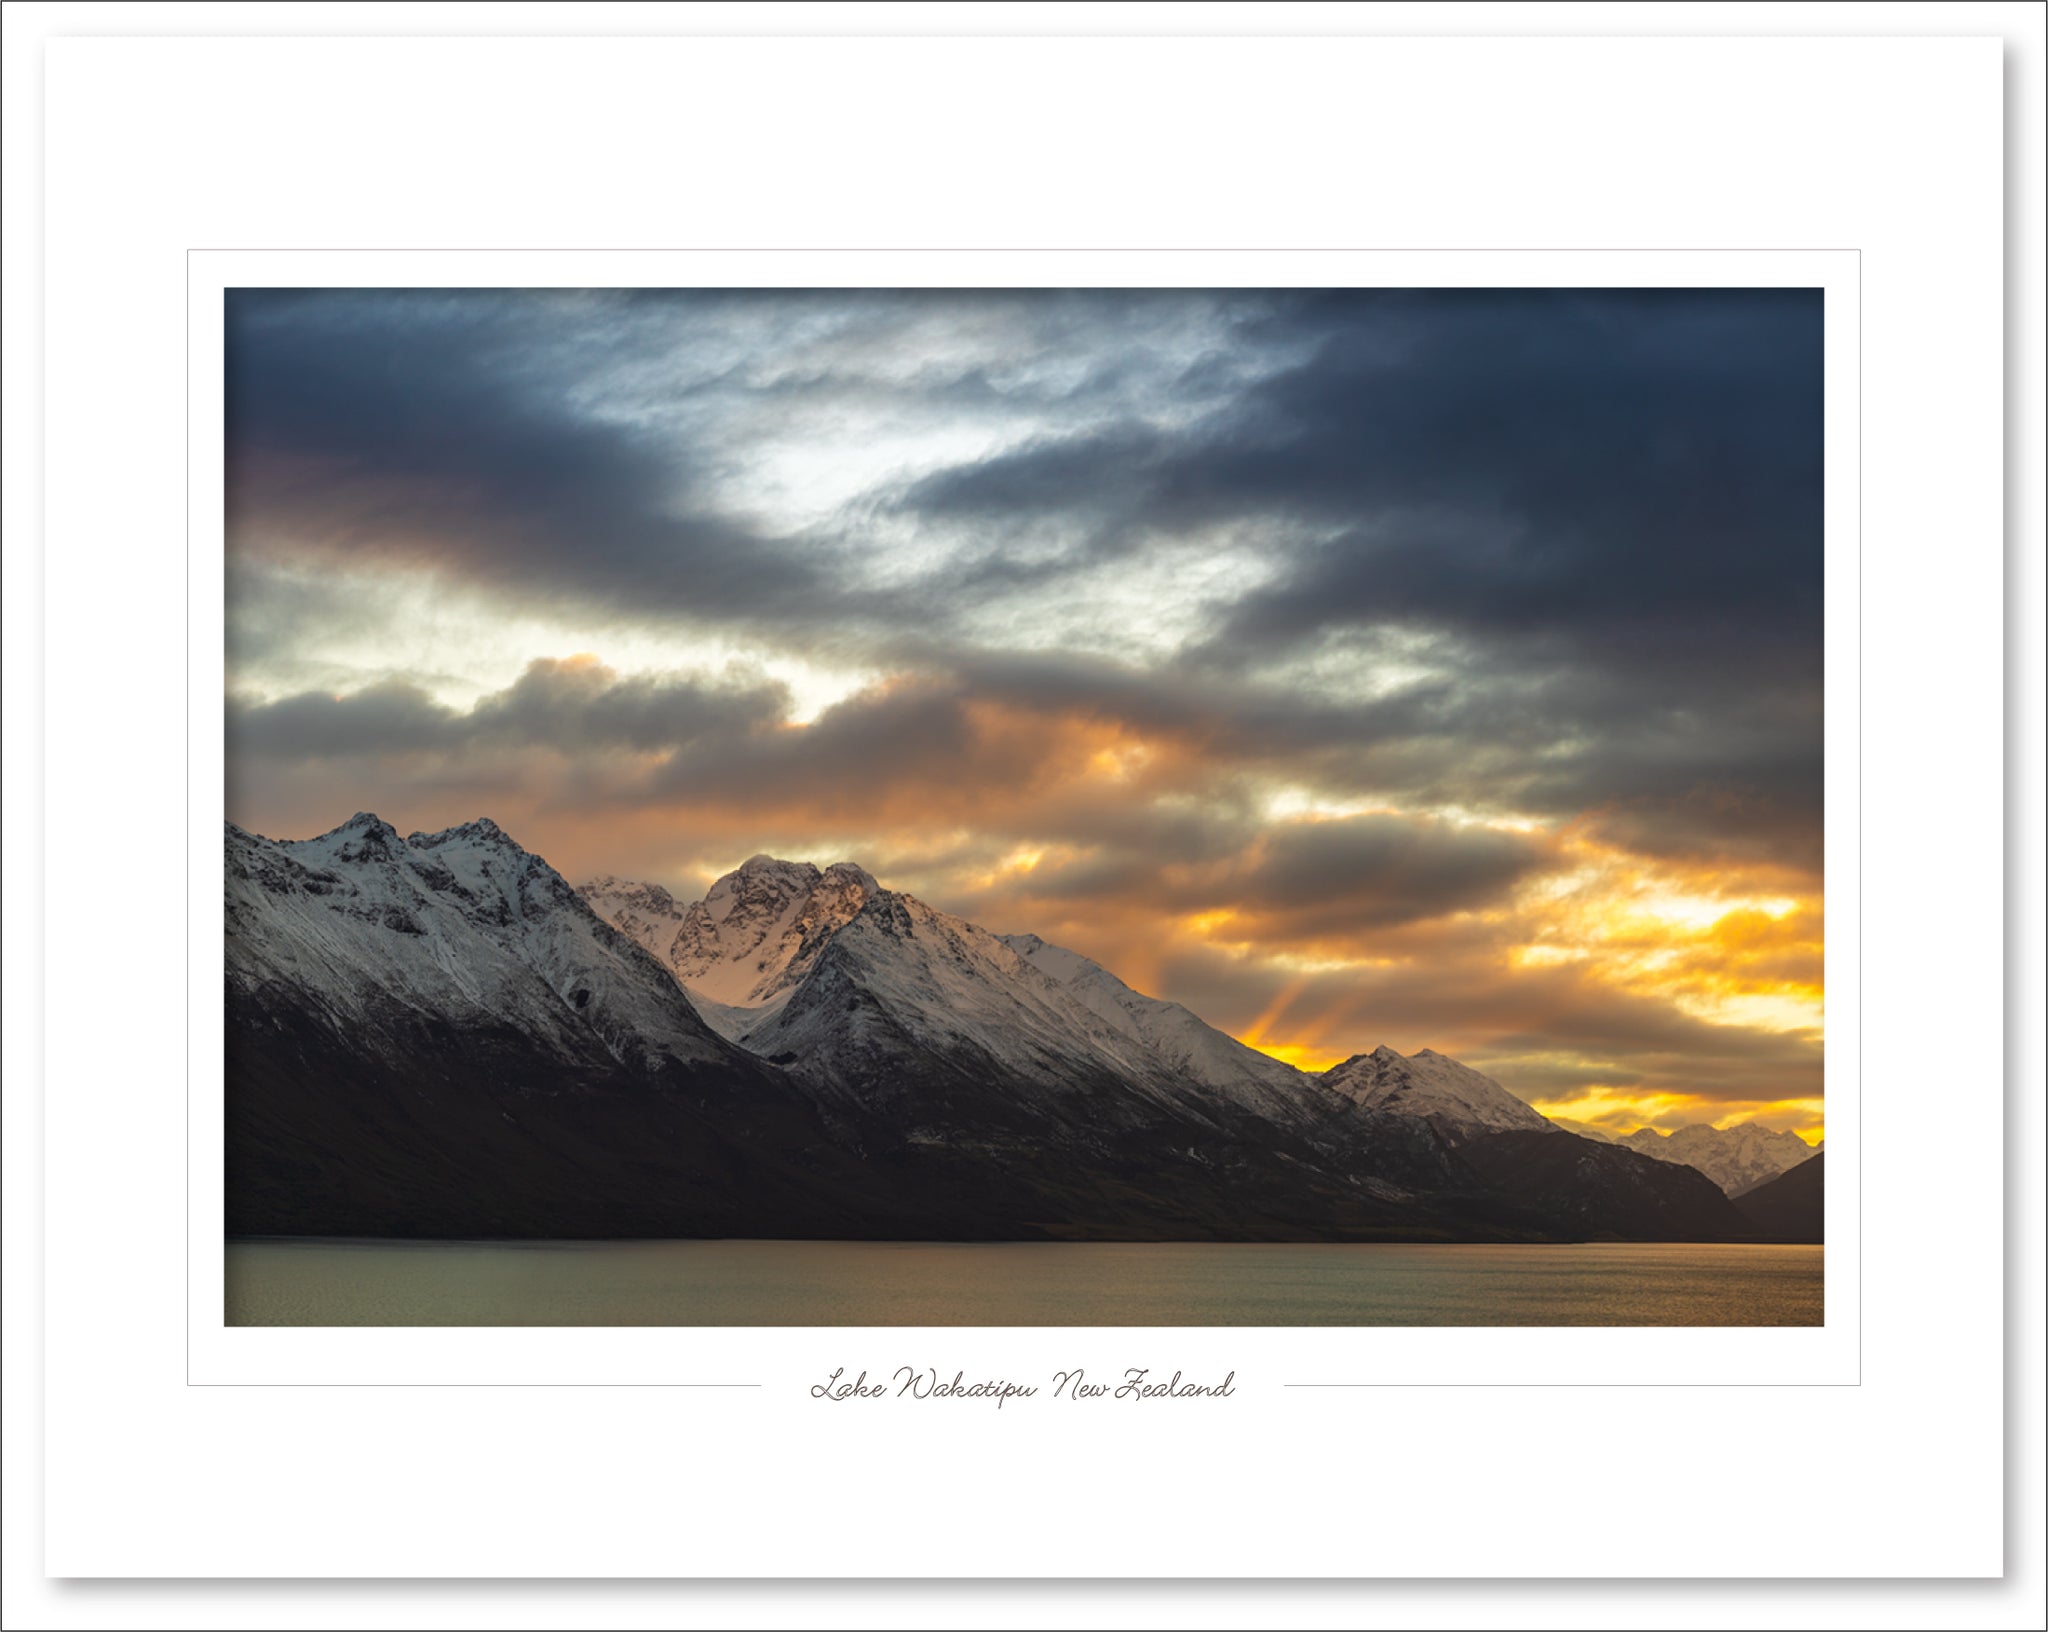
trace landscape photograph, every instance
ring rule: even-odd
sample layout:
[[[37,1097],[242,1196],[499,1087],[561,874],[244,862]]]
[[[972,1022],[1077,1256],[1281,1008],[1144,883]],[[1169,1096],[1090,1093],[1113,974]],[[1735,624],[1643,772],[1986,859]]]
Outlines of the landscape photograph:
[[[1812,1326],[1824,1323],[1823,293],[1811,288],[845,289],[245,289],[226,294],[224,1317],[229,1326]]]

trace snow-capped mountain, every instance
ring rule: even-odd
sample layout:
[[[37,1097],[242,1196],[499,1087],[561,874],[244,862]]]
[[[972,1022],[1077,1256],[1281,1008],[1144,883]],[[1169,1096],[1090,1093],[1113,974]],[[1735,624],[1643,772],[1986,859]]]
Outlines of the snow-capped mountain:
[[[1442,1230],[1442,1195],[1474,1184],[1436,1131],[1420,1123],[1361,1110],[1301,1079],[1284,1103],[1272,1083],[1223,1073],[1215,1086],[1195,1079],[1135,1027],[1102,1016],[1005,939],[908,895],[880,889],[830,939],[805,978],[745,1035],[746,1045],[816,1089],[823,1103],[878,1116],[919,1158],[980,1188],[991,1206],[1008,1190],[1043,1218],[1046,1188],[1073,1195],[1059,1205],[1122,1211],[1133,1186],[1234,1239],[1297,1231],[1304,1207],[1350,1221],[1339,1231]]]
[[[1259,1105],[1267,1114],[1293,1118],[1310,1105],[1318,1115],[1326,1110],[1308,1075],[1211,1027],[1183,1005],[1138,993],[1099,964],[1078,953],[1050,944],[1033,934],[1009,934],[997,938],[1031,966],[1060,984],[1067,996],[1119,1032],[1139,1042],[1172,1076]]]
[[[616,932],[582,906],[561,876],[486,819],[432,834],[400,835],[373,814],[360,813],[327,834],[301,841],[272,841],[228,825],[226,903],[231,987],[291,986],[310,995],[336,1024],[374,1028],[378,1020],[406,1011],[458,1024],[512,1028],[564,1059],[583,1058],[594,1045],[614,1057],[633,1051],[650,1067],[661,1057],[691,1063],[726,1059],[729,1051]]]
[[[847,862],[824,868],[757,855],[715,883],[704,899],[683,909],[662,887],[601,876],[578,890],[594,911],[659,957],[690,993],[705,1021],[726,1037],[739,1037],[773,1010],[805,976],[828,940],[880,889],[869,873]]]
[[[1075,1095],[1112,1089],[1095,1113],[1110,1120],[1168,1112],[1205,1117],[1248,1110],[1286,1124],[1326,1116],[1340,1104],[1318,1093],[1309,1079],[1208,1029],[1185,1010],[1138,996],[1094,965],[1029,938],[999,936],[906,894],[880,889],[829,939],[806,976],[744,1034],[745,1046],[806,1076],[871,1100],[932,1069],[994,1087],[1040,1111]],[[1124,993],[1132,1007],[1115,1002],[1110,987]]]
[[[577,887],[577,892],[599,916],[654,955],[667,968],[671,950],[684,913],[669,891],[656,884],[631,882],[606,875]]]
[[[987,1078],[1027,1084],[1035,1093],[1056,1094],[1090,1081],[1126,1081],[1145,1090],[1155,1086],[1156,1064],[1141,1040],[1112,1028],[990,932],[903,893],[879,892],[834,934],[787,1001],[748,1034],[747,1045],[768,1058],[812,1061],[832,1080],[879,1088],[902,1041],[962,1061]],[[879,1076],[864,1069],[870,1063],[881,1065]]]
[[[1701,1174],[1555,1134],[1598,1160],[1495,1144],[1526,1129],[1505,1089],[1439,1055],[1376,1052],[1319,1081],[1234,1042],[1179,1006],[1135,992],[1096,963],[1028,935],[1001,936],[880,885],[864,870],[752,859],[687,908],[656,887],[603,878],[577,891],[488,820],[408,837],[367,813],[320,837],[293,843],[226,829],[228,1227],[255,1233],[499,1236],[733,1235],[881,1239],[1660,1239],[1723,1227],[1688,1197]]]
[[[943,1053],[981,1056],[985,1068],[1052,1090],[1092,1073],[1112,1075],[1148,1091],[1215,1093],[1286,1122],[1327,1115],[1332,1107],[1310,1077],[1211,1028],[1182,1006],[1137,993],[1097,963],[1031,935],[997,935],[899,892],[884,890],[866,870],[844,861],[825,868],[758,855],[715,882],[703,900],[683,908],[661,887],[604,877],[580,887],[591,908],[664,960],[710,1027],[766,1057],[799,1056],[813,1063],[852,1055],[860,1022],[834,1000],[799,999],[827,948],[846,941],[836,981],[857,977],[870,988],[873,1009]]]
[[[738,1007],[764,1004],[802,979],[830,939],[880,888],[863,869],[842,861],[824,869],[758,855],[716,882],[703,900],[687,909],[669,960],[681,982],[719,1003]]]
[[[1793,1132],[1772,1130],[1755,1123],[1738,1123],[1721,1129],[1705,1124],[1686,1125],[1667,1135],[1645,1126],[1617,1141],[1629,1148],[1659,1160],[1690,1165],[1705,1174],[1733,1198],[1772,1180],[1815,1155],[1815,1149]]]
[[[844,1233],[887,1215],[897,1231],[931,1230],[930,1215],[899,1207],[852,1153],[836,1148],[816,1107],[793,1083],[708,1029],[662,965],[595,915],[557,873],[486,820],[408,837],[366,812],[314,839],[275,842],[228,825],[225,835],[228,1225],[231,1231],[333,1234],[559,1236]]]
[[[1429,1120],[1455,1139],[1468,1139],[1481,1134],[1519,1130],[1556,1131],[1553,1124],[1490,1077],[1428,1048],[1406,1058],[1384,1044],[1368,1054],[1354,1056],[1321,1074],[1322,1084],[1364,1106]]]

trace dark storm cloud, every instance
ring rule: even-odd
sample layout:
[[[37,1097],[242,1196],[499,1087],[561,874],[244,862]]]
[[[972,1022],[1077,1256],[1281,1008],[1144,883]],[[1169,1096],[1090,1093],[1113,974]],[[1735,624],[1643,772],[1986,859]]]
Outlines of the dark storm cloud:
[[[1068,712],[1178,742],[1216,765],[1285,777],[1326,796],[1562,817],[1593,811],[1616,836],[1656,854],[1719,849],[1817,867],[1821,786],[1818,695],[1780,690],[1738,667],[1709,666],[1694,686],[1657,699],[1638,677],[1563,655],[1519,669],[1482,645],[1459,640],[1439,656],[1455,674],[1406,684],[1382,697],[1338,702],[1287,677],[1250,678],[1195,661],[1145,666],[1074,654],[924,650],[920,661],[951,675],[964,694],[1026,709]],[[1361,667],[1375,661],[1370,642],[1362,642]]]
[[[537,302],[424,291],[314,297],[293,292],[234,291],[227,305],[227,517],[230,534],[260,553],[310,549],[337,563],[410,562],[523,592],[565,595],[579,602],[766,614],[817,591],[818,569],[702,502],[688,448],[591,413],[573,400],[577,374],[622,344],[603,307],[559,309],[561,326],[584,337],[574,368],[532,332]]]
[[[1369,928],[1431,916],[1493,900],[1542,862],[1542,847],[1521,835],[1487,829],[1461,830],[1445,822],[1385,816],[1362,816],[1349,819],[1291,824],[1275,831],[1242,883],[1242,899],[1248,908],[1293,919],[1305,914]]]
[[[1370,292],[1303,297],[1243,326],[1246,344],[1285,344],[1307,354],[1183,430],[1120,421],[1052,437],[918,481],[899,502],[924,517],[1007,528],[1064,523],[1096,560],[1128,553],[1145,540],[1205,537],[1226,521],[1262,530],[1275,569],[1268,582],[1241,596],[1182,665],[1236,674],[1391,629],[1437,635],[1459,647],[1455,696],[1407,699],[1394,709],[1448,747],[1524,744],[1527,800],[1545,812],[1623,800],[1647,842],[1660,843],[1657,811],[1676,801],[1696,834],[1714,811],[1767,813],[1771,828],[1817,830],[1820,788],[1822,341],[1820,294],[1797,291]],[[1021,567],[997,558],[980,569],[984,584],[1071,571],[1073,554]]]
[[[1122,524],[1169,532],[1231,516],[1294,520],[1337,533],[1369,523],[1386,535],[1315,553],[1291,581],[1240,614],[1241,634],[1293,634],[1359,613],[1438,616],[1495,627],[1548,627],[1602,612],[1727,607],[1818,610],[1821,303],[1812,291],[1369,291],[1304,296],[1241,325],[1241,342],[1308,356],[1255,382],[1225,406],[1180,431],[1127,421],[1042,437],[1005,454],[920,480],[901,499],[913,511],[993,521],[1050,508],[1116,516]],[[1343,591],[1336,607],[1309,595],[1315,589]]]
[[[753,477],[744,426],[768,427],[795,414],[832,429],[876,415],[928,426],[1030,415],[1087,419],[1179,372],[1115,292],[663,291],[632,292],[232,290],[226,304],[227,519],[237,550],[260,556],[422,567],[519,598],[556,597],[580,607],[709,623],[755,622],[889,633],[928,628],[935,613],[958,610],[972,581],[944,567],[881,593],[868,580],[873,551],[856,504],[821,530],[767,530],[734,512]],[[919,347],[944,343],[1014,353],[1016,363],[956,360],[904,367]],[[1165,316],[1215,305],[1218,297],[1194,293],[1151,302]]]

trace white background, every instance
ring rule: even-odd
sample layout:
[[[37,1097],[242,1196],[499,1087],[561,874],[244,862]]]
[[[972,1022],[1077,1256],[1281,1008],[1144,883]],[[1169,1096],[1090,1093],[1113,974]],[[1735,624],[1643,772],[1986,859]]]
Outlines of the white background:
[[[2001,1250],[2000,64],[1996,42],[1930,41],[826,42],[78,42],[49,49],[44,327],[48,954],[42,1119],[16,1088],[21,942],[9,935],[9,1206],[45,1137],[43,1434],[18,1384],[37,1359],[9,1320],[9,1594],[36,1568],[32,1452],[42,1452],[44,1561],[53,1574],[970,1574],[1985,1575],[2001,1569],[2000,1302]],[[797,1391],[186,1387],[183,1214],[184,251],[206,245],[1463,245],[1859,248],[1864,306],[1864,1358],[1859,1388],[1376,1389],[1318,1396],[1252,1444],[1214,1412],[1191,1428],[1144,1414],[810,1408]],[[1549,1597],[1449,1599],[1408,1592],[1270,1610],[1271,1618],[1720,1620],[1733,1610]],[[764,1599],[687,1600],[329,1603],[326,1617],[558,1622],[776,1615]],[[2010,1621],[2016,1600],[1888,1596],[1852,1613],[1858,1624]],[[31,1624],[137,1624],[142,1600],[79,1587],[37,1594]],[[148,1603],[201,1624],[307,1619],[312,1610],[159,1595]],[[9,1216],[9,1299],[38,1277],[34,1213]],[[838,1610],[813,1593],[785,1616],[892,1620],[908,1613],[857,1591]],[[21,813],[10,774],[8,917],[17,924]],[[36,529],[9,456],[8,533]],[[2039,1415],[2013,1415],[2004,1434],[2038,1461]],[[1229,1594],[1204,1600],[1211,1619],[1270,1613]],[[1125,1592],[1100,1600],[1095,1620],[1150,1614]],[[10,231],[9,369],[22,338]],[[2015,1141],[2038,1141],[2039,1101],[2022,1096]],[[1076,1610],[1014,1599],[1024,1624]],[[21,589],[10,552],[10,659]],[[952,1599],[932,1621],[991,1614]],[[728,1433],[747,1455],[706,1455]]]

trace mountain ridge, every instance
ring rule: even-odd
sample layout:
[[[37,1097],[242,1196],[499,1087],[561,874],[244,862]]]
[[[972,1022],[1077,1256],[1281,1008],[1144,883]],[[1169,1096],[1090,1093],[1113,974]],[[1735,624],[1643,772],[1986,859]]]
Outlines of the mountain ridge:
[[[879,884],[865,869],[752,858],[687,907],[662,888],[604,876],[577,890],[488,819],[401,839],[392,825],[361,812],[317,839],[279,842],[227,826],[229,1228],[239,1233],[568,1236],[736,1234],[860,1239],[1425,1240],[1664,1239],[1687,1218],[1709,1232],[1731,1228],[1688,1197],[1697,1174],[1621,1151],[1588,1164],[1496,1146],[1469,1158],[1474,1129],[1377,1105],[1246,1048],[1181,1006],[1134,991],[1100,965],[1034,936],[999,935]],[[1378,1050],[1379,1076],[1505,1117],[1498,1084],[1427,1049],[1410,1060]],[[1554,1128],[1541,1136],[1604,1150]]]
[[[1805,1161],[1785,1171],[1772,1180],[1747,1191],[1734,1203],[1761,1239],[1792,1243],[1818,1243],[1824,1240],[1825,1202],[1824,1152],[1817,1152]]]
[[[1384,1043],[1367,1054],[1355,1055],[1324,1072],[1320,1081],[1361,1105],[1429,1119],[1457,1140],[1510,1131],[1553,1132],[1561,1130],[1495,1080],[1427,1047],[1406,1058]]]
[[[1797,1133],[1766,1128],[1751,1121],[1720,1128],[1704,1123],[1686,1125],[1667,1133],[1648,1127],[1641,1128],[1615,1141],[1653,1159],[1686,1164],[1704,1173],[1734,1199],[1770,1181],[1809,1159],[1816,1152]]]

